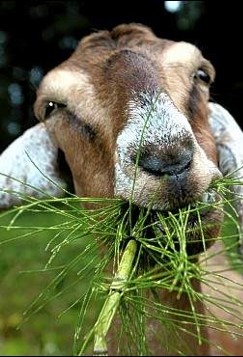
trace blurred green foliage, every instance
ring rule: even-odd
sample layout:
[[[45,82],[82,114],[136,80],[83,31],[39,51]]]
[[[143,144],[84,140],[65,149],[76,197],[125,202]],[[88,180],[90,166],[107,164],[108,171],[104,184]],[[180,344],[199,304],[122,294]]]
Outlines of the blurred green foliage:
[[[10,229],[0,228],[0,247],[1,251],[0,270],[0,355],[23,355],[28,356],[37,355],[73,355],[73,340],[80,307],[79,299],[87,288],[84,279],[78,284],[72,285],[77,279],[77,271],[91,259],[87,254],[87,261],[83,260],[79,266],[72,270],[61,279],[49,295],[45,306],[35,313],[24,314],[33,302],[46,288],[62,267],[72,260],[83,249],[87,242],[82,243],[82,240],[67,246],[63,252],[55,257],[55,263],[45,270],[45,266],[48,262],[51,254],[51,248],[46,249],[56,233],[47,228],[40,232],[27,227],[50,227],[56,224],[61,224],[64,219],[59,215],[50,213],[46,214],[23,213],[15,223],[21,229]],[[8,226],[11,220],[11,214],[0,218],[0,226]],[[95,317],[95,305],[90,314],[90,321]],[[24,237],[25,233],[34,233]]]

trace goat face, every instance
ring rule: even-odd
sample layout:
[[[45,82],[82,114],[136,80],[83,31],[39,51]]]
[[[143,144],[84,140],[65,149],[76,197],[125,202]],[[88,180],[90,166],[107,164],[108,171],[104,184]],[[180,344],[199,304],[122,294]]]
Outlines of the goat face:
[[[214,78],[214,69],[197,48],[189,43],[169,41],[157,38],[149,29],[141,25],[132,24],[116,26],[111,32],[103,31],[93,34],[83,39],[71,57],[46,75],[39,88],[35,105],[35,112],[40,121],[45,121],[47,127],[58,147],[63,151],[72,173],[76,193],[81,196],[100,197],[121,197],[126,200],[131,200],[135,205],[165,211],[174,210],[199,200],[218,199],[206,192],[212,181],[221,175],[218,169],[215,141],[211,133],[208,120],[208,110],[209,86]],[[219,210],[211,210],[204,213],[202,219],[218,223],[223,219]],[[210,236],[217,234],[219,229],[217,224],[208,231]]]

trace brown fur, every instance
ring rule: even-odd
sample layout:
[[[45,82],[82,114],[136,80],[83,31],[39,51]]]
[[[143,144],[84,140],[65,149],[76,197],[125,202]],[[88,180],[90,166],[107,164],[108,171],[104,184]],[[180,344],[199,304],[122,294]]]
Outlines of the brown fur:
[[[189,44],[182,42],[178,43],[156,37],[149,28],[138,24],[116,26],[111,32],[105,31],[98,32],[84,38],[79,44],[76,50],[70,58],[52,71],[45,77],[37,93],[37,99],[35,105],[35,112],[40,121],[44,121],[58,146],[64,153],[71,170],[77,195],[86,196],[114,197],[114,172],[116,139],[126,124],[127,118],[127,106],[130,99],[137,93],[145,90],[149,93],[159,89],[168,94],[177,109],[187,117],[199,146],[203,149],[207,156],[217,167],[217,153],[215,143],[208,122],[208,105],[209,91],[208,86],[199,79],[195,79],[195,74],[199,68],[206,68],[212,80],[214,79],[214,69],[197,48]],[[181,336],[182,345],[179,341],[170,336],[164,336],[170,332],[153,324],[155,331],[150,341],[154,355],[175,355],[184,344],[190,348],[183,351],[196,355],[209,355],[208,343],[199,346],[196,339],[186,333]],[[175,294],[159,291],[161,303],[188,309],[190,305],[186,295],[177,301]],[[201,195],[200,186],[207,185],[202,177],[203,172],[193,172],[189,188],[191,192],[198,191]],[[55,111],[46,119],[44,113],[48,100],[67,105],[67,109],[61,108]],[[170,345],[171,349],[163,349],[160,336],[173,341]],[[219,234],[220,228],[217,224],[209,233],[213,238]],[[205,307],[199,300],[195,305],[196,311],[203,312]],[[222,220],[222,216],[215,212],[215,222]],[[201,291],[198,282],[194,280],[195,289]],[[207,338],[208,330],[204,329],[203,336]],[[168,191],[167,185],[163,191]],[[86,134],[80,135],[83,130]],[[192,325],[191,330],[196,330]],[[113,348],[110,353],[115,353]]]
[[[199,51],[195,48],[196,56],[192,56],[193,61],[187,59],[181,62],[180,57],[176,63],[166,62],[166,57],[177,44],[171,41],[159,39],[147,28],[139,25],[132,24],[118,26],[110,33],[105,31],[91,35],[82,40],[73,55],[65,62],[51,72],[43,82],[39,89],[35,109],[37,117],[42,120],[41,108],[45,105],[45,97],[61,103],[69,103],[70,109],[77,113],[77,106],[82,107],[82,117],[99,133],[99,138],[90,145],[87,140],[83,141],[81,137],[77,137],[77,145],[90,146],[90,151],[86,150],[89,156],[89,165],[84,169],[87,175],[84,179],[85,185],[79,188],[79,179],[76,179],[78,193],[87,196],[96,196],[101,194],[105,187],[102,183],[111,181],[110,175],[112,171],[114,147],[116,138],[126,121],[124,110],[131,95],[129,88],[137,90],[141,87],[152,88],[156,85],[169,94],[177,108],[187,115],[187,104],[192,85],[191,78],[196,69],[205,61]],[[191,121],[195,136],[208,155],[215,163],[217,162],[215,144],[209,129],[206,112],[207,108],[208,92],[200,88],[204,85],[198,84],[198,90],[200,98],[200,105]],[[76,166],[82,166],[84,150],[79,150],[80,158],[76,149],[76,133],[70,133],[74,141],[73,148],[66,149],[64,136],[60,137],[58,133],[62,132],[55,123],[55,128],[47,122],[58,141],[61,148],[67,155],[67,160],[74,174],[80,170]],[[74,85],[69,86],[60,76],[60,89],[50,87],[53,76],[58,76],[59,70],[72,71],[74,78]],[[94,168],[101,168],[100,177],[91,187],[87,187],[87,183],[94,172]],[[103,172],[104,160],[108,160],[106,166],[109,170],[109,175]],[[109,191],[112,196],[112,191],[106,189],[104,195],[106,196]],[[78,79],[81,71],[85,78]],[[72,99],[68,97],[72,92]],[[137,59],[137,64],[132,66]],[[152,78],[149,73],[154,73]],[[66,133],[70,130],[67,126]],[[212,67],[207,61],[208,67]],[[166,66],[162,65],[165,60]]]

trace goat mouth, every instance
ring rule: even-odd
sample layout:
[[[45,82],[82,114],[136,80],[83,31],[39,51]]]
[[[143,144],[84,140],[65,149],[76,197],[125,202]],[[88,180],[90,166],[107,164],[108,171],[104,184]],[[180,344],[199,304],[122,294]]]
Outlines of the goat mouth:
[[[167,249],[169,253],[184,251],[189,257],[195,257],[209,248],[215,241],[219,233],[223,218],[223,213],[220,196],[214,192],[207,191],[202,196],[200,201],[167,211],[139,207],[136,205],[130,205],[132,226],[136,225],[141,215],[145,217],[144,222],[144,229],[140,232],[141,236],[138,240],[149,242],[150,247],[154,248],[153,251],[159,251],[158,247],[162,248],[162,250]],[[150,252],[145,249],[145,253],[146,259],[151,256]],[[159,253],[156,253],[157,260]]]

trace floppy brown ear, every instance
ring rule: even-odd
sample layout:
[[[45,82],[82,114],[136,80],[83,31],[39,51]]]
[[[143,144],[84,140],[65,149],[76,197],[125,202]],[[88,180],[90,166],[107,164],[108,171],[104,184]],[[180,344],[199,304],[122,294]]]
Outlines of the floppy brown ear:
[[[6,148],[0,156],[0,210],[9,208],[15,205],[21,204],[23,198],[29,196],[31,197],[42,198],[50,196],[61,197],[65,195],[65,191],[66,183],[59,171],[57,161],[58,155],[58,151],[45,127],[43,123],[40,123],[29,129]]]
[[[236,211],[238,214],[242,235],[241,240],[242,252],[243,254],[243,133],[240,127],[230,113],[220,105],[215,103],[209,103],[210,113],[209,120],[216,142],[219,158],[219,168],[223,175],[229,175],[238,181],[242,181],[242,185],[232,185],[231,189],[235,197],[234,204]]]

